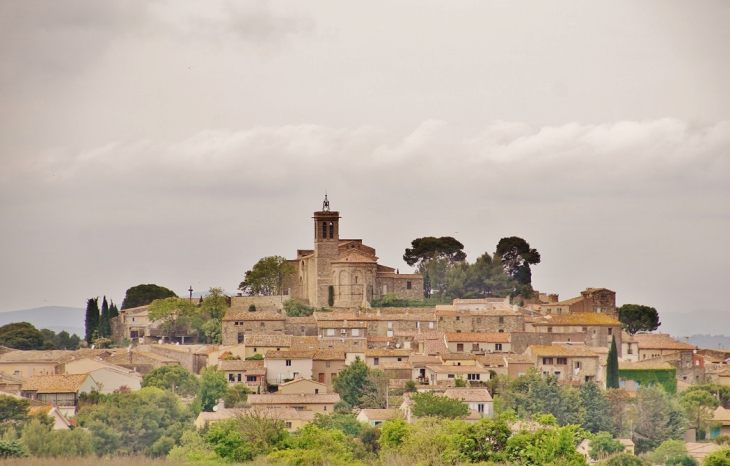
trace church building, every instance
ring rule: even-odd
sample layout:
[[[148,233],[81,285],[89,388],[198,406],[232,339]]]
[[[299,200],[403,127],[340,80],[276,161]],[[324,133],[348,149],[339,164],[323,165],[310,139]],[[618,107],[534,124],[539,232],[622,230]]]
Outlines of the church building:
[[[291,261],[297,270],[291,280],[291,296],[317,307],[359,307],[388,293],[396,293],[399,298],[415,300],[423,299],[423,276],[419,274],[398,274],[394,268],[378,264],[375,249],[364,244],[361,239],[342,239],[339,235],[339,212],[330,210],[329,202],[326,195],[322,210],[314,213],[314,249],[297,250],[297,258]]]

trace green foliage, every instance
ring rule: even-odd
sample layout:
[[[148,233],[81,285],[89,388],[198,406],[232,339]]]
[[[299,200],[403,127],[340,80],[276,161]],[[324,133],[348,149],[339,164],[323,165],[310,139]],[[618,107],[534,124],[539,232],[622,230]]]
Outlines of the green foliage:
[[[649,463],[629,453],[620,453],[610,458],[605,462],[606,466],[651,466]]]
[[[26,322],[21,322],[17,323],[11,323],[0,327],[0,345],[19,350],[36,350],[43,349],[44,343],[44,337],[42,333],[31,324]]]
[[[606,375],[606,384],[607,388],[619,389],[619,374],[618,355],[615,336],[612,336],[612,342],[607,356]]]
[[[458,378],[454,380],[455,384],[455,387],[460,388],[466,387],[467,385],[466,381],[462,378]]]
[[[552,464],[579,465],[586,465],[585,459],[575,448],[577,444],[584,435],[574,424],[559,428],[548,425],[533,432],[522,431],[513,435],[507,442],[506,451],[508,460],[520,465],[533,466]]]
[[[288,286],[292,275],[296,270],[293,264],[283,257],[279,256],[269,256],[261,259],[254,265],[252,269],[246,272],[244,281],[240,283],[239,289],[249,295],[260,295],[264,296],[273,295],[281,295],[283,290]]]
[[[461,461],[465,461],[472,463],[483,461],[503,461],[504,457],[503,453],[506,447],[511,431],[503,418],[499,418],[492,420],[485,418],[474,424],[470,425],[462,432],[458,433],[452,437],[452,443],[455,456]]]
[[[109,337],[111,334],[111,330],[109,310],[109,305],[107,301],[105,295],[103,298],[101,311],[98,330],[100,337]]]
[[[522,285],[531,285],[531,264],[539,264],[541,260],[539,252],[535,249],[530,247],[529,243],[520,237],[507,237],[500,239],[494,255],[499,257],[503,268],[507,274]]]
[[[179,365],[169,365],[160,367],[151,371],[143,377],[142,387],[154,387],[167,390],[173,390],[177,393],[184,396],[188,396],[197,395],[199,388],[199,382],[196,376]]]
[[[192,414],[172,392],[149,387],[132,393],[111,395],[102,399],[100,403],[79,409],[76,417],[82,427],[87,427],[91,432],[95,452],[105,454],[112,451],[124,454],[138,454],[159,455],[166,454],[173,444],[179,440],[183,432],[192,428]]]
[[[664,464],[677,458],[687,455],[687,451],[685,443],[683,440],[677,440],[671,439],[663,442],[652,451],[646,453],[642,456],[654,464]]]
[[[714,415],[714,410],[719,406],[720,402],[713,395],[706,391],[702,390],[694,390],[681,393],[679,398],[679,402],[683,409],[688,420],[688,427],[696,429],[697,434],[708,430],[713,421]]]
[[[164,334],[168,335],[171,340],[174,336],[181,335],[187,335],[191,326],[198,321],[202,321],[202,316],[195,305],[186,299],[172,297],[153,301],[149,306],[148,315],[149,320],[153,322],[161,322],[160,329]]]
[[[661,325],[658,313],[655,308],[643,305],[631,304],[623,304],[618,310],[618,316],[619,320],[622,324],[622,328],[629,334],[633,335],[640,331],[649,332],[656,330]]]
[[[417,393],[411,396],[413,404],[411,411],[415,417],[433,416],[452,419],[464,416],[469,413],[468,407],[462,400],[451,398],[444,396],[437,396],[434,392],[428,391],[427,392]]]
[[[141,284],[127,289],[121,308],[122,310],[147,305],[158,299],[174,298],[178,296],[172,291],[170,289],[153,284]]]
[[[402,445],[409,433],[408,424],[402,418],[397,418],[395,419],[386,421],[382,427],[379,442],[382,448],[386,450],[396,450]]]
[[[417,391],[417,387],[415,382],[413,380],[409,380],[405,382],[405,392],[409,393]]]
[[[92,453],[92,435],[82,429],[64,430],[53,430],[51,426],[44,424],[37,420],[33,420],[23,428],[21,436],[21,441],[31,455],[39,457],[72,457],[87,456]]]
[[[620,379],[633,380],[639,383],[643,387],[658,385],[662,386],[667,393],[674,394],[677,390],[676,368],[673,367],[668,369],[643,369],[639,370],[625,369],[619,369],[618,373]]]
[[[668,466],[698,466],[698,460],[687,454],[682,456],[668,460],[665,464]]]
[[[217,318],[211,318],[202,325],[201,329],[203,333],[204,337],[206,343],[213,344],[220,344],[222,341],[222,321]]]
[[[719,400],[721,406],[725,408],[730,408],[730,386],[728,386],[717,384],[705,384],[701,385],[695,385],[691,386],[684,390],[683,395],[693,391],[704,391],[710,394],[715,397]]]
[[[283,306],[285,312],[287,316],[292,317],[302,317],[311,316],[315,312],[329,311],[330,310],[322,308],[320,309],[310,306],[294,298],[291,298],[284,302]]]
[[[252,305],[249,305],[248,310],[250,312],[255,312],[256,310],[256,306],[254,304],[250,304]]]
[[[230,408],[239,407],[247,401],[247,395],[253,393],[252,390],[243,384],[235,384],[227,389],[226,395],[224,397],[225,408]]]
[[[590,442],[590,450],[589,454],[592,459],[599,460],[604,459],[616,453],[622,452],[626,447],[617,439],[614,439],[610,433],[606,432],[598,432]]]
[[[601,431],[614,432],[614,426],[611,417],[611,405],[609,401],[606,397],[604,391],[592,382],[586,382],[579,387],[579,392],[582,406],[584,411],[582,427],[588,431],[595,434]]]
[[[208,293],[203,300],[200,307],[202,312],[209,318],[219,320],[223,318],[228,308],[228,298],[224,293],[223,289],[218,287],[211,287]]]
[[[406,249],[403,259],[409,266],[421,265],[435,259],[445,259],[452,263],[463,261],[466,259],[466,255],[463,251],[464,245],[452,237],[425,237],[412,240],[411,247]]]
[[[100,313],[98,305],[98,298],[88,298],[85,315],[85,339],[89,345],[91,344],[95,333],[99,330]]]
[[[360,404],[360,400],[368,388],[368,377],[370,370],[365,362],[361,360],[358,355],[353,363],[343,369],[333,381],[333,385],[334,391],[340,395],[341,399],[352,406]]]
[[[0,421],[26,421],[28,418],[28,410],[31,403],[26,399],[21,399],[8,395],[0,394]]]
[[[212,461],[219,457],[211,448],[204,438],[195,430],[191,430],[183,433],[179,445],[172,448],[169,453],[168,458],[174,462],[179,463],[185,462],[190,463]]]
[[[5,441],[7,440],[0,440],[0,458],[24,457],[28,456],[27,450],[21,442],[17,440]]]
[[[264,358],[262,354],[258,353],[246,358],[246,360],[264,360]]]
[[[321,429],[309,423],[297,434],[288,436],[280,449],[269,454],[268,459],[276,463],[295,466],[302,465],[327,465],[332,466],[343,465],[355,465],[360,464],[356,459],[357,443],[337,430],[327,430]]]
[[[640,387],[635,398],[636,408],[636,419],[633,432],[636,453],[642,453],[654,449],[666,440],[681,438],[686,429],[687,422],[682,409],[675,400],[670,397],[665,391],[657,387]]]
[[[205,435],[206,440],[213,450],[222,458],[237,461],[248,461],[259,455],[269,453],[274,448],[280,445],[287,435],[284,422],[264,411],[254,410],[248,410],[235,418],[217,422],[210,427]]]
[[[342,413],[333,413],[326,415],[317,412],[314,419],[311,424],[322,429],[329,429],[338,430],[348,436],[359,437],[365,425],[357,420],[355,415]]]
[[[199,395],[202,411],[213,411],[213,407],[217,404],[219,399],[223,398],[227,395],[228,385],[224,373],[220,371],[215,366],[205,368],[201,374],[200,390]]]
[[[360,399],[360,405],[364,408],[368,408],[383,409],[387,407],[388,401],[388,393],[389,379],[381,369],[369,369],[365,384],[363,388],[363,393]]]
[[[556,376],[548,376],[544,378],[533,368],[528,373],[513,380],[509,386],[509,395],[512,405],[518,414],[529,417],[539,414],[552,414],[556,419],[558,424],[562,426],[569,424],[582,425],[585,410],[582,405],[580,393],[573,386],[559,385]]]
[[[79,336],[75,334],[71,335],[66,331],[62,331],[57,334],[53,330],[47,329],[41,329],[44,339],[44,348],[52,348],[60,350],[76,350],[81,340]]]
[[[703,466],[730,466],[730,449],[726,448],[724,449],[718,450],[710,454],[705,458],[703,462]]]

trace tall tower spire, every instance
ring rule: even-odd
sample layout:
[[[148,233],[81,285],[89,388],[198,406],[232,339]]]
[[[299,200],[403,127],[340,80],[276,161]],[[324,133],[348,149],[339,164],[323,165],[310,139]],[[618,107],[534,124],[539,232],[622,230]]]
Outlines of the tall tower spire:
[[[327,197],[327,193],[326,193],[324,198],[322,211],[330,212],[330,204]]]

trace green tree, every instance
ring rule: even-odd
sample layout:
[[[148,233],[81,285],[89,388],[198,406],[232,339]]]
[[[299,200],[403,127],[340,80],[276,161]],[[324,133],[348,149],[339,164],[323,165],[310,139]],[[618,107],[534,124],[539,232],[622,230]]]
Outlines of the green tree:
[[[476,423],[471,425],[463,431],[456,434],[452,440],[454,450],[460,461],[466,461],[470,463],[495,461],[499,461],[503,460],[503,453],[506,447],[511,431],[503,418],[500,417],[494,420],[484,418]]]
[[[383,409],[387,407],[388,399],[388,395],[389,379],[382,370],[376,369],[369,371],[366,381],[365,389],[360,403],[363,408],[368,408]]]
[[[222,319],[225,315],[228,308],[228,298],[224,293],[223,289],[218,287],[211,287],[208,293],[202,301],[201,308],[204,314],[213,319]]]
[[[384,423],[382,427],[379,442],[381,446],[384,450],[397,450],[404,442],[409,433],[408,424],[401,418],[394,418],[396,419],[389,420]]]
[[[70,335],[67,331],[63,330],[57,334],[57,341],[56,348],[63,350],[77,350],[78,346],[81,341],[80,337],[76,334]]]
[[[569,424],[582,425],[585,410],[582,405],[580,394],[576,389],[570,386],[560,386],[555,376],[548,376],[544,378],[535,369],[531,369],[528,373],[511,381],[509,385],[509,393],[505,394],[518,414],[529,417],[541,414],[550,414],[556,418],[559,425],[563,426]]]
[[[317,308],[310,306],[295,298],[291,298],[284,302],[283,306],[285,312],[288,317],[304,317],[313,315],[314,312],[318,310]]]
[[[628,435],[628,419],[630,415],[630,403],[632,399],[628,392],[624,389],[606,389],[605,396],[610,406],[609,411],[609,415],[613,429],[611,432],[618,438],[623,438],[624,435]]]
[[[87,304],[85,316],[85,339],[88,344],[91,344],[93,339],[99,328],[100,314],[98,303],[98,297],[96,298],[91,298],[87,300]]]
[[[43,348],[45,340],[43,334],[31,324],[26,322],[19,322],[5,325],[0,328],[0,345],[19,350],[38,350]]]
[[[620,453],[613,456],[606,461],[606,466],[651,466],[651,464],[634,455],[630,453]]]
[[[103,298],[100,317],[99,324],[99,335],[102,337],[107,337],[111,335],[111,328],[109,310],[109,305],[107,301],[105,295]]]
[[[216,366],[206,368],[202,371],[200,385],[200,390],[199,395],[202,411],[213,411],[213,407],[218,403],[218,400],[226,396],[228,387],[224,372],[219,371]]]
[[[322,429],[331,429],[338,430],[349,436],[359,437],[366,424],[359,422],[354,414],[346,413],[333,413],[326,415],[317,413],[311,424]]]
[[[170,340],[179,335],[186,335],[195,320],[201,319],[198,309],[189,300],[177,298],[167,298],[153,301],[149,307],[148,317],[151,322],[161,322],[160,329],[163,333],[169,336]]]
[[[202,325],[201,330],[204,336],[205,342],[211,344],[220,344],[222,341],[222,321],[216,318],[212,318],[207,321]]]
[[[640,331],[649,332],[656,330],[661,325],[658,313],[655,308],[643,305],[631,304],[623,304],[618,310],[618,316],[619,320],[622,324],[622,328],[629,334],[633,335]]]
[[[36,419],[34,419],[24,426],[21,436],[21,441],[33,456],[58,458],[63,457],[74,458],[87,456],[92,453],[92,436],[83,429],[63,430],[54,430],[51,425],[45,424]]]
[[[730,466],[730,449],[726,448],[724,449],[718,450],[712,453],[705,458],[703,462],[703,466]]]
[[[642,453],[653,449],[666,440],[681,438],[686,429],[687,422],[682,409],[675,400],[668,395],[661,387],[640,387],[635,398],[635,418],[633,434],[633,439],[637,453]]]
[[[719,406],[720,402],[711,394],[706,391],[700,390],[692,390],[694,391],[683,392],[679,398],[679,403],[683,408],[688,421],[688,427],[696,430],[697,439],[699,439],[700,433],[707,431],[714,418],[714,410]]]
[[[296,270],[293,264],[283,257],[279,256],[270,256],[260,259],[250,270],[246,272],[244,280],[239,286],[240,290],[250,295],[261,295],[265,296],[274,295],[281,295],[283,290],[288,286],[292,276]]]
[[[463,251],[464,245],[452,237],[423,237],[412,240],[411,247],[406,249],[403,259],[409,266],[421,265],[435,259],[445,259],[452,264],[466,259],[466,255]]]
[[[522,285],[531,285],[531,270],[530,265],[540,264],[541,258],[539,252],[535,249],[530,247],[530,244],[522,238],[513,236],[502,238],[497,245],[495,255],[500,257],[503,268],[508,275],[516,280]]]
[[[411,410],[412,414],[417,417],[433,416],[452,419],[464,416],[469,413],[468,407],[462,400],[451,398],[444,396],[438,396],[433,392],[429,391],[411,395],[411,399],[413,404]]]
[[[226,394],[224,397],[225,408],[229,408],[239,407],[246,403],[248,394],[253,393],[252,390],[243,384],[236,384],[228,388]]]
[[[610,456],[623,451],[625,447],[618,439],[614,439],[612,435],[608,432],[599,432],[594,437],[589,444],[590,448],[589,454],[592,459],[597,460],[604,460]]]
[[[487,253],[483,253],[470,268],[467,275],[467,282],[466,286],[469,294],[478,297],[486,296],[497,297],[505,297],[511,294],[515,289],[517,285],[517,281],[507,274],[502,266],[501,259],[496,255],[494,259]]]
[[[671,439],[663,442],[652,451],[645,453],[644,457],[654,464],[665,464],[677,458],[687,455],[686,443],[682,440],[677,440]]]
[[[611,388],[615,389],[619,388],[619,377],[618,373],[619,369],[618,364],[618,356],[617,347],[615,339],[615,336],[612,336],[612,340],[610,349],[607,356],[606,375],[606,384],[607,388]]]
[[[174,292],[167,288],[152,284],[142,284],[126,289],[125,298],[122,303],[121,310],[148,305],[158,299],[174,298],[178,296]]]
[[[142,387],[154,387],[166,390],[173,390],[174,392],[184,396],[189,396],[197,394],[199,389],[199,384],[198,379],[195,375],[178,365],[169,365],[154,369],[143,377]]]
[[[28,412],[30,404],[27,399],[18,398],[8,395],[0,394],[0,422],[9,421],[26,421],[28,418]]]
[[[154,456],[166,454],[180,438],[183,432],[193,428],[193,414],[174,393],[151,387],[147,387],[134,392],[103,397],[98,404],[84,406],[78,410],[76,417],[81,427],[88,427],[92,434],[92,441],[109,451],[118,447],[117,452],[123,454],[146,454]],[[106,427],[102,428],[98,424],[102,424]]]
[[[601,431],[614,431],[614,427],[611,416],[611,405],[609,401],[606,397],[604,391],[592,382],[586,382],[579,387],[579,392],[584,412],[582,427],[586,430],[595,434]]]
[[[282,464],[294,466],[311,464],[316,465],[341,466],[357,464],[356,455],[358,443],[347,437],[341,432],[337,430],[323,430],[309,423],[296,435],[292,435],[286,438],[284,447],[267,455],[268,460],[275,464]]]
[[[370,371],[366,363],[357,356],[353,363],[343,369],[333,381],[333,388],[336,393],[340,394],[340,398],[352,406],[359,405],[362,396],[368,389],[368,376]]]
[[[0,458],[4,459],[16,457],[24,457],[28,456],[27,450],[23,444],[18,440],[0,440]]]
[[[549,465],[586,465],[585,459],[576,449],[576,444],[584,437],[585,433],[575,425],[570,425],[559,428],[551,425],[547,425],[532,432],[524,430],[511,436],[507,442],[505,450],[508,460],[516,464],[528,466]]]

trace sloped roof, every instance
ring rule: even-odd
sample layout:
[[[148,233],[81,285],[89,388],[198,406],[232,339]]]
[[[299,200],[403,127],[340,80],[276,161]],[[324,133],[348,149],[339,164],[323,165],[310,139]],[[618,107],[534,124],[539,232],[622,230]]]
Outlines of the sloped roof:
[[[45,375],[33,376],[24,383],[21,388],[22,391],[35,391],[38,393],[76,393],[80,388],[89,376],[88,374],[75,374],[63,375],[58,374],[54,375]]]
[[[504,359],[504,355],[497,353],[493,354],[487,354],[476,357],[476,361],[480,364],[486,367],[505,367],[506,363]]]
[[[633,336],[638,343],[639,349],[663,349],[678,350],[691,351],[696,349],[696,347],[672,338],[667,334],[658,333],[652,334],[646,333],[648,334],[637,334]]]
[[[300,378],[291,381],[280,384],[279,387],[287,387],[301,383],[306,382],[315,384],[326,387],[326,384],[316,381],[308,379]]]
[[[221,360],[219,366],[221,370],[226,371],[254,371],[264,369],[264,360]]]
[[[535,355],[541,357],[597,357],[598,355],[583,345],[537,345],[529,347],[530,352]]]
[[[436,373],[451,373],[455,374],[460,373],[460,374],[467,373],[489,373],[488,369],[481,367],[477,365],[464,365],[460,366],[454,365],[427,365],[426,368]]]
[[[655,361],[638,361],[634,362],[628,361],[619,361],[619,370],[670,370],[675,367],[667,362]]]
[[[411,363],[408,361],[396,361],[392,362],[383,362],[379,364],[380,368],[383,370],[388,370],[407,369],[411,369]]]
[[[345,361],[345,352],[343,351],[327,349],[323,349],[316,352],[313,357],[313,360],[318,361],[333,361],[338,360]]]
[[[513,364],[532,364],[531,358],[525,354],[511,354],[505,356],[508,365],[512,363]]]
[[[265,356],[265,359],[312,359],[318,351],[314,350],[305,350],[303,351],[268,351]]]
[[[364,350],[366,357],[408,357],[412,351],[409,349],[382,349],[368,349]]]
[[[336,403],[340,401],[340,395],[335,393],[333,394],[254,394],[248,395],[248,402],[253,405],[262,404],[272,405],[281,404],[323,404]]]
[[[510,333],[475,333],[469,332],[465,333],[449,332],[445,334],[447,342],[476,342],[499,343],[509,343],[510,339]]]
[[[222,320],[225,321],[285,321],[286,317],[282,314],[270,311],[246,311],[248,310],[235,311],[231,309],[225,315]]]
[[[320,348],[319,338],[315,336],[292,336],[291,339],[291,344],[289,349],[293,351],[317,349]]]
[[[442,352],[440,355],[441,359],[445,361],[450,360],[475,360],[475,355],[470,353],[461,353]]]
[[[269,346],[274,347],[289,347],[293,336],[287,335],[280,335],[282,334],[274,335],[252,334],[246,334],[244,337],[244,345],[248,346],[261,347]]]
[[[402,416],[402,412],[397,409],[363,409],[359,412],[370,421],[385,421],[394,418]]]
[[[316,414],[312,411],[298,411],[293,408],[281,408],[271,409],[263,407],[255,407],[253,408],[226,408],[213,412],[207,412],[203,411],[199,414],[196,422],[199,424],[210,423],[226,419],[233,418],[251,413],[265,417],[287,421],[294,420],[312,421]]]
[[[533,326],[601,326],[620,327],[621,323],[617,320],[603,313],[572,313],[570,314],[548,315],[537,321],[533,322]]]
[[[492,398],[487,389],[481,388],[447,388],[443,395],[450,398],[461,399],[466,402],[492,401]]]

